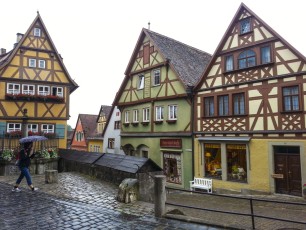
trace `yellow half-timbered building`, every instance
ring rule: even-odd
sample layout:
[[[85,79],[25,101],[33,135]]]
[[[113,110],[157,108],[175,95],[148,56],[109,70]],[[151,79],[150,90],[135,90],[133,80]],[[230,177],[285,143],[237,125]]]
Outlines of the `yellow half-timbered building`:
[[[0,135],[15,134],[23,132],[24,135],[39,134],[44,134],[51,138],[59,138],[58,147],[62,148],[66,148],[66,137],[67,121],[69,118],[69,101],[70,95],[78,86],[71,78],[63,62],[62,58],[58,52],[38,12],[38,15],[28,29],[25,34],[17,33],[17,41],[11,51],[7,52],[2,47],[0,57]]]
[[[301,54],[245,5],[242,3],[217,48],[210,63],[196,89],[195,104],[195,146],[196,151],[195,162],[195,176],[213,178],[213,184],[214,190],[223,189],[232,189],[244,192],[261,191],[271,193],[277,193],[301,196],[302,192],[302,185],[306,183],[306,157],[305,153],[306,141],[305,113],[306,91],[306,58]]]

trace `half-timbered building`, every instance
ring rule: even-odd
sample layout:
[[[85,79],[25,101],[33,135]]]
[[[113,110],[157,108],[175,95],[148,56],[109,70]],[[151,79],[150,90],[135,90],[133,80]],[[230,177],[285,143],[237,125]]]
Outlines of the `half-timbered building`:
[[[66,139],[67,121],[69,118],[69,103],[70,95],[78,86],[71,78],[63,62],[62,58],[58,52],[38,12],[38,15],[28,29],[25,34],[17,33],[17,40],[12,50],[6,52],[6,49],[1,48],[0,59],[0,135],[4,137],[13,133],[20,137],[21,133],[25,135],[38,134],[42,134],[46,135],[50,138],[59,138],[58,147],[62,148],[66,148]]]
[[[305,154],[306,136],[305,120],[306,82],[306,58],[245,5],[241,4],[217,48],[210,63],[196,87],[195,106],[195,144],[196,148],[195,165],[195,176],[213,178],[213,186],[215,190],[222,189],[232,189],[245,191],[252,190],[301,196],[302,190],[302,183],[306,181],[306,158]]]
[[[166,176],[166,181],[171,185],[181,187],[188,187],[193,174],[192,161],[192,125],[191,118],[192,110],[191,94],[187,93],[190,89],[199,79],[210,59],[211,55],[170,38],[147,29],[143,29],[140,35],[137,43],[126,70],[124,79],[115,100],[115,105],[121,110],[121,145],[124,152],[129,155],[149,158],[162,167]]]

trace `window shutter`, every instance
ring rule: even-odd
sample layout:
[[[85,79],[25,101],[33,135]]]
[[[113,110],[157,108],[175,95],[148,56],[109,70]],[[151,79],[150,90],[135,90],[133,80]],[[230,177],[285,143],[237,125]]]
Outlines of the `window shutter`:
[[[3,137],[6,131],[6,122],[0,122],[0,136]]]
[[[58,138],[65,138],[65,125],[59,124],[57,124],[56,127],[56,134]]]

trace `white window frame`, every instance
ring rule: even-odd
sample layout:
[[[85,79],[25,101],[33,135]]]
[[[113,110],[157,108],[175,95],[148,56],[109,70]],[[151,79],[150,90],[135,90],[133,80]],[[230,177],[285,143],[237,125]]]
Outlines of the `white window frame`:
[[[125,123],[129,123],[129,111],[125,111],[125,117],[124,115]]]
[[[51,88],[52,92],[52,95],[55,96],[63,97],[63,87],[53,87]],[[53,90],[56,89],[56,91],[54,95]]]
[[[139,112],[136,108],[136,110],[133,110],[133,122],[135,123],[139,122]]]
[[[138,78],[138,89],[143,89],[144,87],[144,75],[142,74],[143,75],[139,75]]]
[[[168,108],[168,119],[171,120],[177,120],[177,110],[178,106],[176,105],[169,105]]]
[[[28,124],[27,128],[28,130],[29,131],[37,133],[38,131],[38,124]],[[36,128],[33,127],[36,126]]]
[[[156,69],[152,71],[153,78],[152,76],[153,81],[152,84],[153,86],[157,86],[161,84],[161,73],[160,69]],[[160,82],[156,84],[156,80],[157,76],[159,80],[157,81]]]
[[[45,69],[46,67],[46,61],[41,59],[39,60],[38,61],[38,68]]]
[[[41,128],[42,133],[54,133],[54,125],[50,124],[43,124],[42,123]]]
[[[12,95],[19,94],[20,94],[20,84],[8,83],[7,86],[7,93],[10,94],[14,94]],[[10,89],[10,86],[12,86],[12,89]]]
[[[34,85],[24,84],[22,86],[22,94],[30,95],[34,95],[35,93],[35,87]],[[31,88],[33,89],[30,89]]]
[[[34,68],[36,68],[36,59],[30,58],[29,59],[29,67]]]
[[[38,95],[42,95],[47,96],[45,95],[50,95],[50,86],[40,85],[38,87]],[[42,90],[40,89],[43,88]]]
[[[8,134],[10,132],[18,131],[21,131],[21,123],[8,123],[7,126],[7,130]]]
[[[150,108],[144,108],[143,111],[143,122],[149,122],[150,120]]]
[[[37,27],[35,27],[33,33],[35,37],[40,37],[41,35],[41,29]]]
[[[155,113],[156,111],[155,116],[155,120],[158,121],[163,121],[164,117],[163,116],[163,106],[156,106],[155,109]]]

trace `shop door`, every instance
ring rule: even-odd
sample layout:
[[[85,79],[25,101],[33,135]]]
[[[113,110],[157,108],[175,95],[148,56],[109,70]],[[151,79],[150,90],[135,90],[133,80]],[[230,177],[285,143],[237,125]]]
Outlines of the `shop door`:
[[[276,178],[275,181],[276,189],[276,193],[286,194],[291,195],[300,196],[302,195],[301,180],[300,154],[294,153],[289,153],[290,147],[285,147],[286,149],[282,148],[282,152],[275,152],[274,156],[275,168],[275,174],[282,175],[283,175],[282,178]],[[283,151],[285,150],[289,150],[289,151]]]

